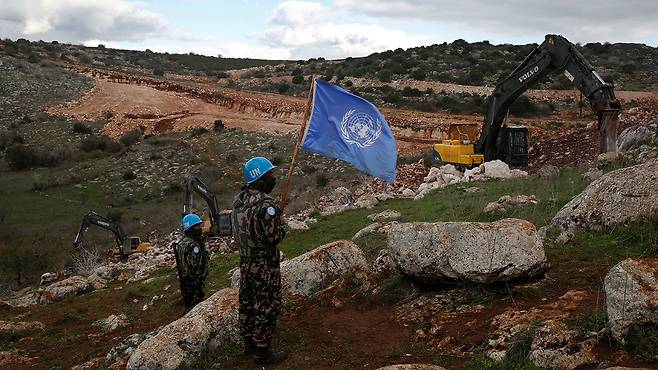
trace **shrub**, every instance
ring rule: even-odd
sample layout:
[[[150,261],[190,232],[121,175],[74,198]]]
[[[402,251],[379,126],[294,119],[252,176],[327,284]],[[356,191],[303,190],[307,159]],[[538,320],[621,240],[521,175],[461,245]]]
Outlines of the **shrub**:
[[[218,72],[216,77],[219,79],[224,79],[229,78],[229,77],[228,73],[221,71],[223,72]]]
[[[292,79],[292,83],[295,84],[300,84],[300,83],[304,82],[304,77],[301,75],[294,75]]]
[[[377,73],[377,78],[382,82],[391,82],[391,78],[392,74],[390,70],[385,69],[378,72]]]
[[[127,181],[136,179],[137,178],[136,174],[132,171],[125,171],[123,175],[123,179]]]
[[[92,59],[88,54],[84,53],[80,53],[79,57],[79,61],[84,64],[90,64],[92,61]]]
[[[32,148],[21,144],[17,144],[8,148],[6,152],[6,158],[11,168],[18,170],[36,166],[47,166],[45,167],[55,166],[62,162],[64,159],[68,158],[68,153],[61,150],[49,150]]]
[[[132,130],[127,132],[120,138],[120,142],[127,147],[137,143],[141,140],[142,131],[135,129],[137,130]]]
[[[286,83],[282,83],[278,85],[277,88],[278,93],[283,94],[284,94],[289,91],[290,87],[291,86]]]
[[[2,130],[4,131],[0,131],[0,150],[3,150],[10,146],[14,144],[24,144],[24,138],[14,131]]]
[[[75,122],[73,126],[73,131],[74,133],[87,134],[91,134],[92,132],[92,128],[85,124],[81,122]]]
[[[154,69],[153,70],[153,75],[158,76],[164,76],[164,70],[160,68],[156,68]]]
[[[219,120],[215,120],[213,124],[213,131],[219,132],[224,130],[225,128],[225,126],[222,120],[220,118]]]
[[[191,136],[195,137],[204,135],[204,134],[208,133],[208,130],[206,128],[200,127],[196,127],[191,130]]]
[[[106,136],[99,136],[93,135],[83,140],[80,145],[80,150],[87,152],[91,152],[97,150],[116,153],[121,150],[121,146],[119,143],[112,140]]]
[[[317,175],[316,180],[316,186],[319,188],[324,188],[329,183],[329,179],[327,175],[325,173],[321,173]]]

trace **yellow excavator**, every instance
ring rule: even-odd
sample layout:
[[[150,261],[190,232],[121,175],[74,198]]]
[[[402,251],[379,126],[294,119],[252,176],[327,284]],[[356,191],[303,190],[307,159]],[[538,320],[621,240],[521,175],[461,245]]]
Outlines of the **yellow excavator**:
[[[528,163],[528,131],[526,127],[509,125],[503,126],[503,122],[512,103],[533,85],[550,73],[562,73],[579,89],[589,102],[592,109],[597,116],[601,139],[600,148],[601,153],[616,151],[616,141],[618,121],[621,105],[615,96],[613,86],[605,81],[594,69],[574,45],[562,36],[549,34],[545,36],[545,41],[533,50],[517,68],[504,80],[497,85],[488,99],[484,125],[476,142],[474,132],[467,132],[458,125],[450,132],[447,139],[433,146],[434,161],[438,164],[449,163],[469,167],[488,161],[499,159],[510,165],[525,167]]]
[[[110,231],[114,233],[118,249],[115,254],[120,254],[123,258],[133,253],[144,253],[151,249],[151,244],[147,242],[143,242],[138,236],[127,236],[120,224],[109,219],[93,211],[89,211],[83,218],[78,232],[73,243],[74,247],[78,248],[82,242],[85,234],[92,224]]]

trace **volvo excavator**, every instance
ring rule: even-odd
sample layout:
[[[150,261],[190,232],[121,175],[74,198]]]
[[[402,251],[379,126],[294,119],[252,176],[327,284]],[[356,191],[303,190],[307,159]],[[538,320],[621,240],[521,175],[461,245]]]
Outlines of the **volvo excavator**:
[[[151,248],[151,244],[147,242],[143,242],[138,236],[127,236],[120,224],[109,219],[93,211],[89,211],[83,218],[78,232],[73,243],[74,247],[79,248],[85,234],[90,226],[93,225],[106,229],[114,233],[118,248],[118,252],[122,257],[126,257],[132,253],[143,253],[147,251]]]
[[[209,215],[209,219],[204,220],[202,228],[204,234],[211,237],[224,236],[228,236],[232,235],[231,222],[231,211],[219,211],[215,194],[198,178],[188,174],[184,179],[185,196],[183,210],[183,215],[193,213],[193,193],[199,194],[205,201],[208,207]]]
[[[615,96],[613,86],[602,78],[572,43],[562,36],[549,34],[545,36],[545,41],[533,50],[509,76],[497,85],[488,99],[485,121],[477,141],[464,140],[458,135],[433,146],[434,159],[439,163],[449,163],[469,167],[488,161],[499,159],[513,166],[528,166],[528,129],[522,126],[502,126],[512,102],[527,90],[550,73],[562,73],[579,89],[589,102],[592,110],[596,114],[600,133],[600,153],[616,151],[617,126],[621,105]]]

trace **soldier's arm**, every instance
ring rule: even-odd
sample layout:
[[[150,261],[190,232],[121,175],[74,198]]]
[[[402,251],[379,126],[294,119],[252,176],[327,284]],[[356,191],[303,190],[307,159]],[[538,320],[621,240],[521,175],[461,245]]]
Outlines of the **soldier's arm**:
[[[268,201],[263,203],[258,213],[258,217],[263,239],[269,244],[277,244],[284,238],[286,233],[280,209],[273,201],[271,202]]]

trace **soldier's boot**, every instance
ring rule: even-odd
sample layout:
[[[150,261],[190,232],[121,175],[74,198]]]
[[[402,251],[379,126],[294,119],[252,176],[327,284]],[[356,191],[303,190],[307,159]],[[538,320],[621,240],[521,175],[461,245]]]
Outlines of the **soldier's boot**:
[[[253,341],[252,337],[248,336],[244,336],[243,338],[244,344],[244,354],[247,355],[253,355],[256,351],[256,346],[254,342]]]
[[[273,351],[268,347],[256,347],[255,350],[254,363],[258,365],[270,364],[274,364],[279,362],[287,358],[287,353],[282,351]]]

